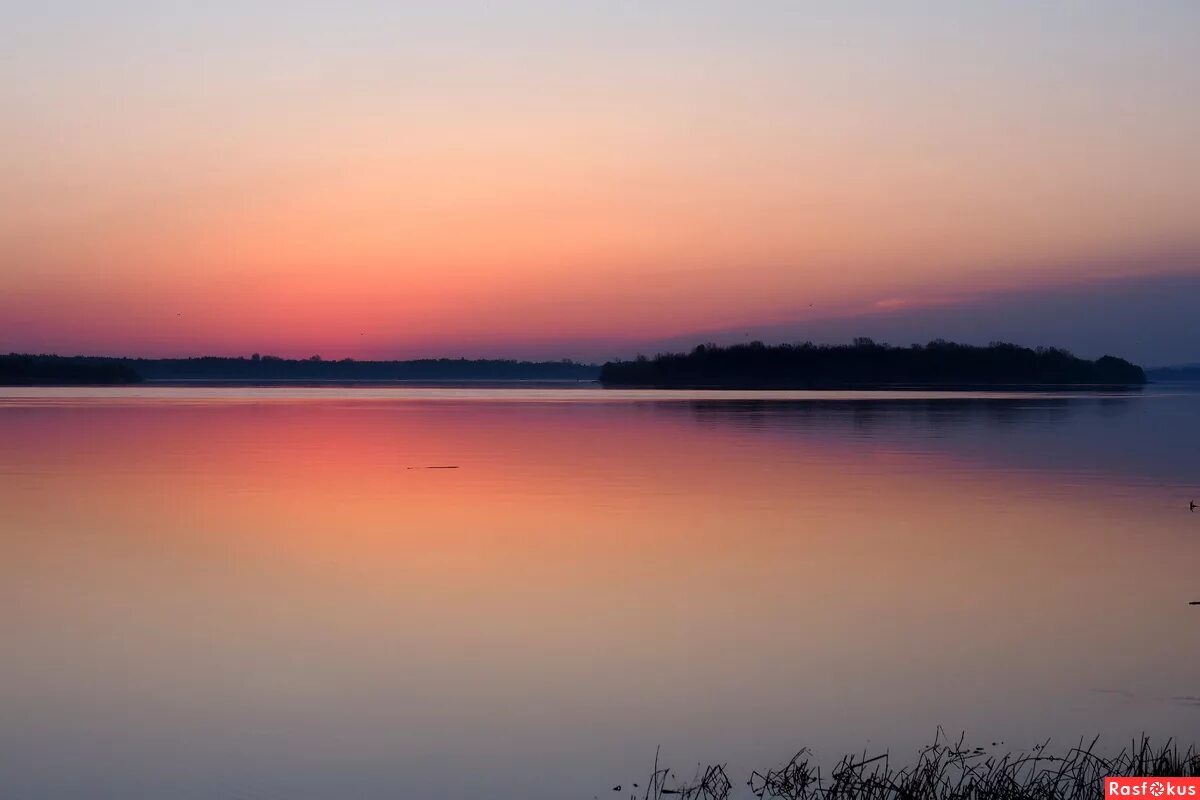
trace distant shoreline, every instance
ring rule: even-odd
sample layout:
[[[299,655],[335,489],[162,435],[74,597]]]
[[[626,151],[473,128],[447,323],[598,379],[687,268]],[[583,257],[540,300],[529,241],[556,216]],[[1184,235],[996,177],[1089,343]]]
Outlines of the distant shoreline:
[[[836,391],[851,392],[964,392],[1103,392],[1140,390],[1150,383],[1127,383],[1093,384],[1080,383],[1018,384],[989,383],[967,384],[917,383],[893,384],[886,383],[870,384],[816,384],[810,383],[799,385],[778,384],[764,385],[720,384],[702,385],[675,384],[667,385],[636,385],[600,384],[607,389],[662,391],[674,390],[685,391],[733,391],[794,392],[801,391],[824,392]]]
[[[532,388],[599,387],[618,389],[693,390],[964,392],[992,391],[1075,392],[1128,390],[1149,383],[1146,370],[1111,355],[1091,361],[1054,348],[1031,349],[1000,343],[981,348],[942,341],[900,349],[861,338],[847,346],[743,344],[726,347],[702,344],[688,353],[668,353],[599,365],[568,361],[532,361],[449,358],[384,361],[285,359],[269,355],[245,357],[144,358],[18,354],[0,355],[0,386],[118,386],[122,385],[286,387],[307,386]],[[1193,371],[1156,369],[1148,374],[1157,379],[1191,379]]]
[[[640,394],[711,394],[716,398],[732,393],[751,393],[764,396],[811,395],[818,397],[835,393],[849,395],[889,394],[901,400],[909,396],[919,398],[931,395],[961,395],[965,398],[992,395],[1105,395],[1115,393],[1139,393],[1145,389],[1173,385],[1150,382],[1146,384],[1086,384],[880,385],[772,387],[720,386],[606,386],[597,381],[512,380],[504,381],[470,380],[401,380],[355,381],[333,380],[154,380],[131,383],[87,383],[49,382],[14,384],[0,384],[0,397],[5,389],[100,389],[133,390],[150,394],[160,390],[277,390],[281,393],[299,389],[325,390],[342,389],[349,390],[474,390],[518,393],[532,390]],[[1180,384],[1191,388],[1194,384]]]
[[[326,383],[429,382],[594,381],[599,373],[599,366],[569,361],[523,361],[507,359],[453,359],[447,358],[388,361],[325,360],[317,356],[302,360],[255,354],[249,357],[137,358],[90,356],[67,356],[16,353],[0,356],[0,385],[123,385],[147,382],[199,382],[210,381],[234,383],[293,384],[300,382]]]
[[[830,346],[809,343],[768,346],[760,342],[729,346],[700,345],[687,353],[667,353],[648,358],[606,363],[601,369],[600,382],[610,388],[696,389],[711,388],[773,390],[933,389],[947,391],[1012,390],[1016,387],[1063,390],[1097,390],[1143,386],[1147,381],[1144,369],[1125,360],[1107,355],[1093,361],[1080,358],[1060,348],[1027,348],[1004,342],[982,347],[937,340],[925,345],[893,347],[860,337],[852,345]]]

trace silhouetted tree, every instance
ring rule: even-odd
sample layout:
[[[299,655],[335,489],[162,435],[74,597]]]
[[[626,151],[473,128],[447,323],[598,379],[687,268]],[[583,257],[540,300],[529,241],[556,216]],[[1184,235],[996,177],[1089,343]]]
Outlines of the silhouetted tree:
[[[607,363],[602,367],[600,381],[611,386],[784,388],[898,386],[1099,385],[1138,385],[1146,382],[1142,368],[1110,355],[1091,362],[1058,348],[1027,348],[997,341],[986,347],[970,346],[937,339],[924,346],[915,344],[907,348],[891,347],[862,336],[848,346],[817,346],[810,343],[767,346],[758,342],[723,347],[707,344],[697,346],[689,353],[664,353],[650,359],[640,355],[633,361]]]

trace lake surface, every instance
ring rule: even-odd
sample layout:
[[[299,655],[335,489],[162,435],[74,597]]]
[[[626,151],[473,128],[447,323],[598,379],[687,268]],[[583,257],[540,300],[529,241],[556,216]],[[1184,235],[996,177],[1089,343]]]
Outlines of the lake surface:
[[[1200,515],[1187,509],[1200,495],[1200,394],[1165,387],[1124,395],[669,392],[542,390],[137,387],[122,389],[0,389],[0,798],[63,800],[115,798],[609,798],[645,779],[656,751],[684,777],[700,762],[727,761],[735,783],[808,745],[821,757],[888,749],[902,761],[941,727],[1000,751],[1100,734],[1115,749],[1137,733],[1195,739],[1200,731],[1200,607]]]

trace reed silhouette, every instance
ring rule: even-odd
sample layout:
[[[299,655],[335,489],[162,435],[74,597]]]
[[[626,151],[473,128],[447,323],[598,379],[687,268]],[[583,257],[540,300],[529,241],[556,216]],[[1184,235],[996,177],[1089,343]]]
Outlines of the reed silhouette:
[[[1107,757],[1098,750],[1098,737],[1055,754],[1047,741],[1027,751],[994,754],[981,747],[966,747],[963,736],[953,742],[939,729],[933,743],[919,750],[915,762],[895,765],[888,752],[874,756],[846,755],[827,772],[814,762],[811,751],[802,749],[787,763],[776,769],[752,772],[746,783],[752,795],[761,800],[1098,800],[1104,796],[1102,780],[1107,777],[1200,777],[1200,756],[1194,745],[1182,750],[1172,739],[1155,746],[1145,734],[1117,753]],[[699,766],[691,779],[680,781],[672,770],[660,765],[657,752],[652,772],[640,800],[729,800],[735,787],[724,764]],[[639,792],[629,795],[630,800],[639,800]]]

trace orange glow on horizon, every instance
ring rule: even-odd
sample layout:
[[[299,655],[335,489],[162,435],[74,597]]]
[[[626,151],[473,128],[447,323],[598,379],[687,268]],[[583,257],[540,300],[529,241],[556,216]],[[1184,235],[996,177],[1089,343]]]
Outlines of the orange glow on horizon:
[[[267,4],[227,31],[229,10],[216,7],[170,18],[94,14],[79,32],[35,10],[12,11],[25,34],[12,74],[37,79],[0,82],[10,121],[0,153],[0,340],[9,349],[160,355],[277,353],[288,356],[387,357],[513,352],[608,352],[631,343],[761,323],[871,313],[884,303],[1052,286],[1095,277],[1140,274],[1155,255],[1200,252],[1190,209],[1200,206],[1198,134],[1187,20],[1154,20],[1156,36],[1125,41],[1130,23],[1119,10],[1096,11],[1083,32],[1073,15],[1048,10],[1033,16],[980,7],[878,21],[849,9],[818,14],[782,7],[740,9],[735,23],[716,9],[669,3],[658,9],[508,8],[485,26],[463,9],[361,11],[332,18],[317,7],[266,15]]]

